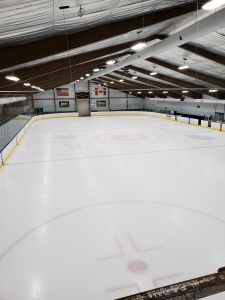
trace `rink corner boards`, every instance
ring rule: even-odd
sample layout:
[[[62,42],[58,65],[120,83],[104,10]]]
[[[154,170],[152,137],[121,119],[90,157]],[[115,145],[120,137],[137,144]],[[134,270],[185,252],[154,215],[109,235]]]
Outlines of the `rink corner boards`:
[[[0,170],[6,165],[9,160],[29,130],[33,123],[41,121],[53,119],[74,118],[79,118],[78,114],[76,113],[71,114],[67,113],[59,114],[49,114],[38,116],[33,117],[8,143],[2,150],[0,153]],[[120,112],[99,112],[90,114],[93,117],[105,117],[126,116],[130,117],[134,116],[155,118],[172,122],[181,123],[187,125],[195,126],[201,128],[213,130],[225,133],[225,123],[223,127],[222,127],[221,123],[215,123],[215,127],[209,127],[204,125],[200,125],[192,123],[197,121],[193,119],[180,117],[176,118],[175,116],[157,113],[151,112],[132,112],[122,111]]]

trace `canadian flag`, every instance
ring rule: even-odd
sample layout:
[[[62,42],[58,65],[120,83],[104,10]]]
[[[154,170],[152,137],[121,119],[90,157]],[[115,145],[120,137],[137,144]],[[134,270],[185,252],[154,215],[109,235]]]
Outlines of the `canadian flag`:
[[[107,94],[107,90],[104,86],[103,90],[102,88],[95,88],[95,96],[106,96]]]

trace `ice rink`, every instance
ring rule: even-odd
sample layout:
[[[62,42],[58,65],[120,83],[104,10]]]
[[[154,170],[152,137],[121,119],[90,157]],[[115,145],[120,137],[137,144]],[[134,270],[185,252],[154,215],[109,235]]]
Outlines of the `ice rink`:
[[[144,116],[113,116],[109,117],[71,118],[53,119],[35,122],[26,134],[6,165],[0,172],[0,300],[110,300],[173,283],[216,272],[219,267],[225,267],[225,134],[217,131]],[[225,299],[225,293],[207,299]]]

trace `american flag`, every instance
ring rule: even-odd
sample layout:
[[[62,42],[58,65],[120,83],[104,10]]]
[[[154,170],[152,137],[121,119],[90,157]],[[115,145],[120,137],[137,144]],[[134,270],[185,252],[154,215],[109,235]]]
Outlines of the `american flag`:
[[[95,96],[106,96],[107,94],[106,90],[107,92],[107,90],[104,86],[103,90],[102,88],[95,88]]]
[[[57,96],[69,96],[69,89],[67,88],[57,88],[56,91]]]

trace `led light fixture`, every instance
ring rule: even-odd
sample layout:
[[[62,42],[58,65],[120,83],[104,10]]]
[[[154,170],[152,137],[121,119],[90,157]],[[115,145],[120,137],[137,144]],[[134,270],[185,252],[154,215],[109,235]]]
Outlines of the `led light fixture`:
[[[132,76],[133,81],[134,80],[138,78],[137,76]]]
[[[143,42],[140,42],[136,44],[131,47],[132,50],[137,51],[142,49],[147,46],[147,44]]]
[[[32,85],[29,83],[24,83],[24,86],[28,87]]]
[[[188,59],[184,58],[183,59],[184,62],[183,65],[178,67],[179,70],[184,70],[189,68],[188,64],[187,66],[186,64],[186,60]]]
[[[154,71],[149,74],[152,76],[154,76],[158,74],[158,73]]]
[[[124,79],[120,79],[119,82],[124,82]]]
[[[110,84],[114,84],[114,81],[111,81]]]
[[[87,72],[86,77],[89,77],[91,75],[88,73]]]
[[[179,66],[178,69],[180,70],[184,70],[189,68],[189,66],[185,65],[181,65],[183,66]]]
[[[188,93],[190,92],[185,90],[181,92],[184,94]]]
[[[214,89],[209,90],[210,93],[215,93],[219,91],[215,89]]]
[[[6,75],[5,78],[11,81],[18,82],[20,79],[17,77],[13,75]]]
[[[114,65],[115,64],[115,60],[109,60],[109,62],[108,60],[106,64],[109,65]]]
[[[168,91],[163,91],[163,94],[168,94]]]
[[[202,9],[207,10],[213,10],[219,7],[220,7],[220,6],[225,4],[225,0],[212,0],[208,2],[202,6]]]
[[[96,68],[92,71],[97,72],[101,69],[97,68]]]

